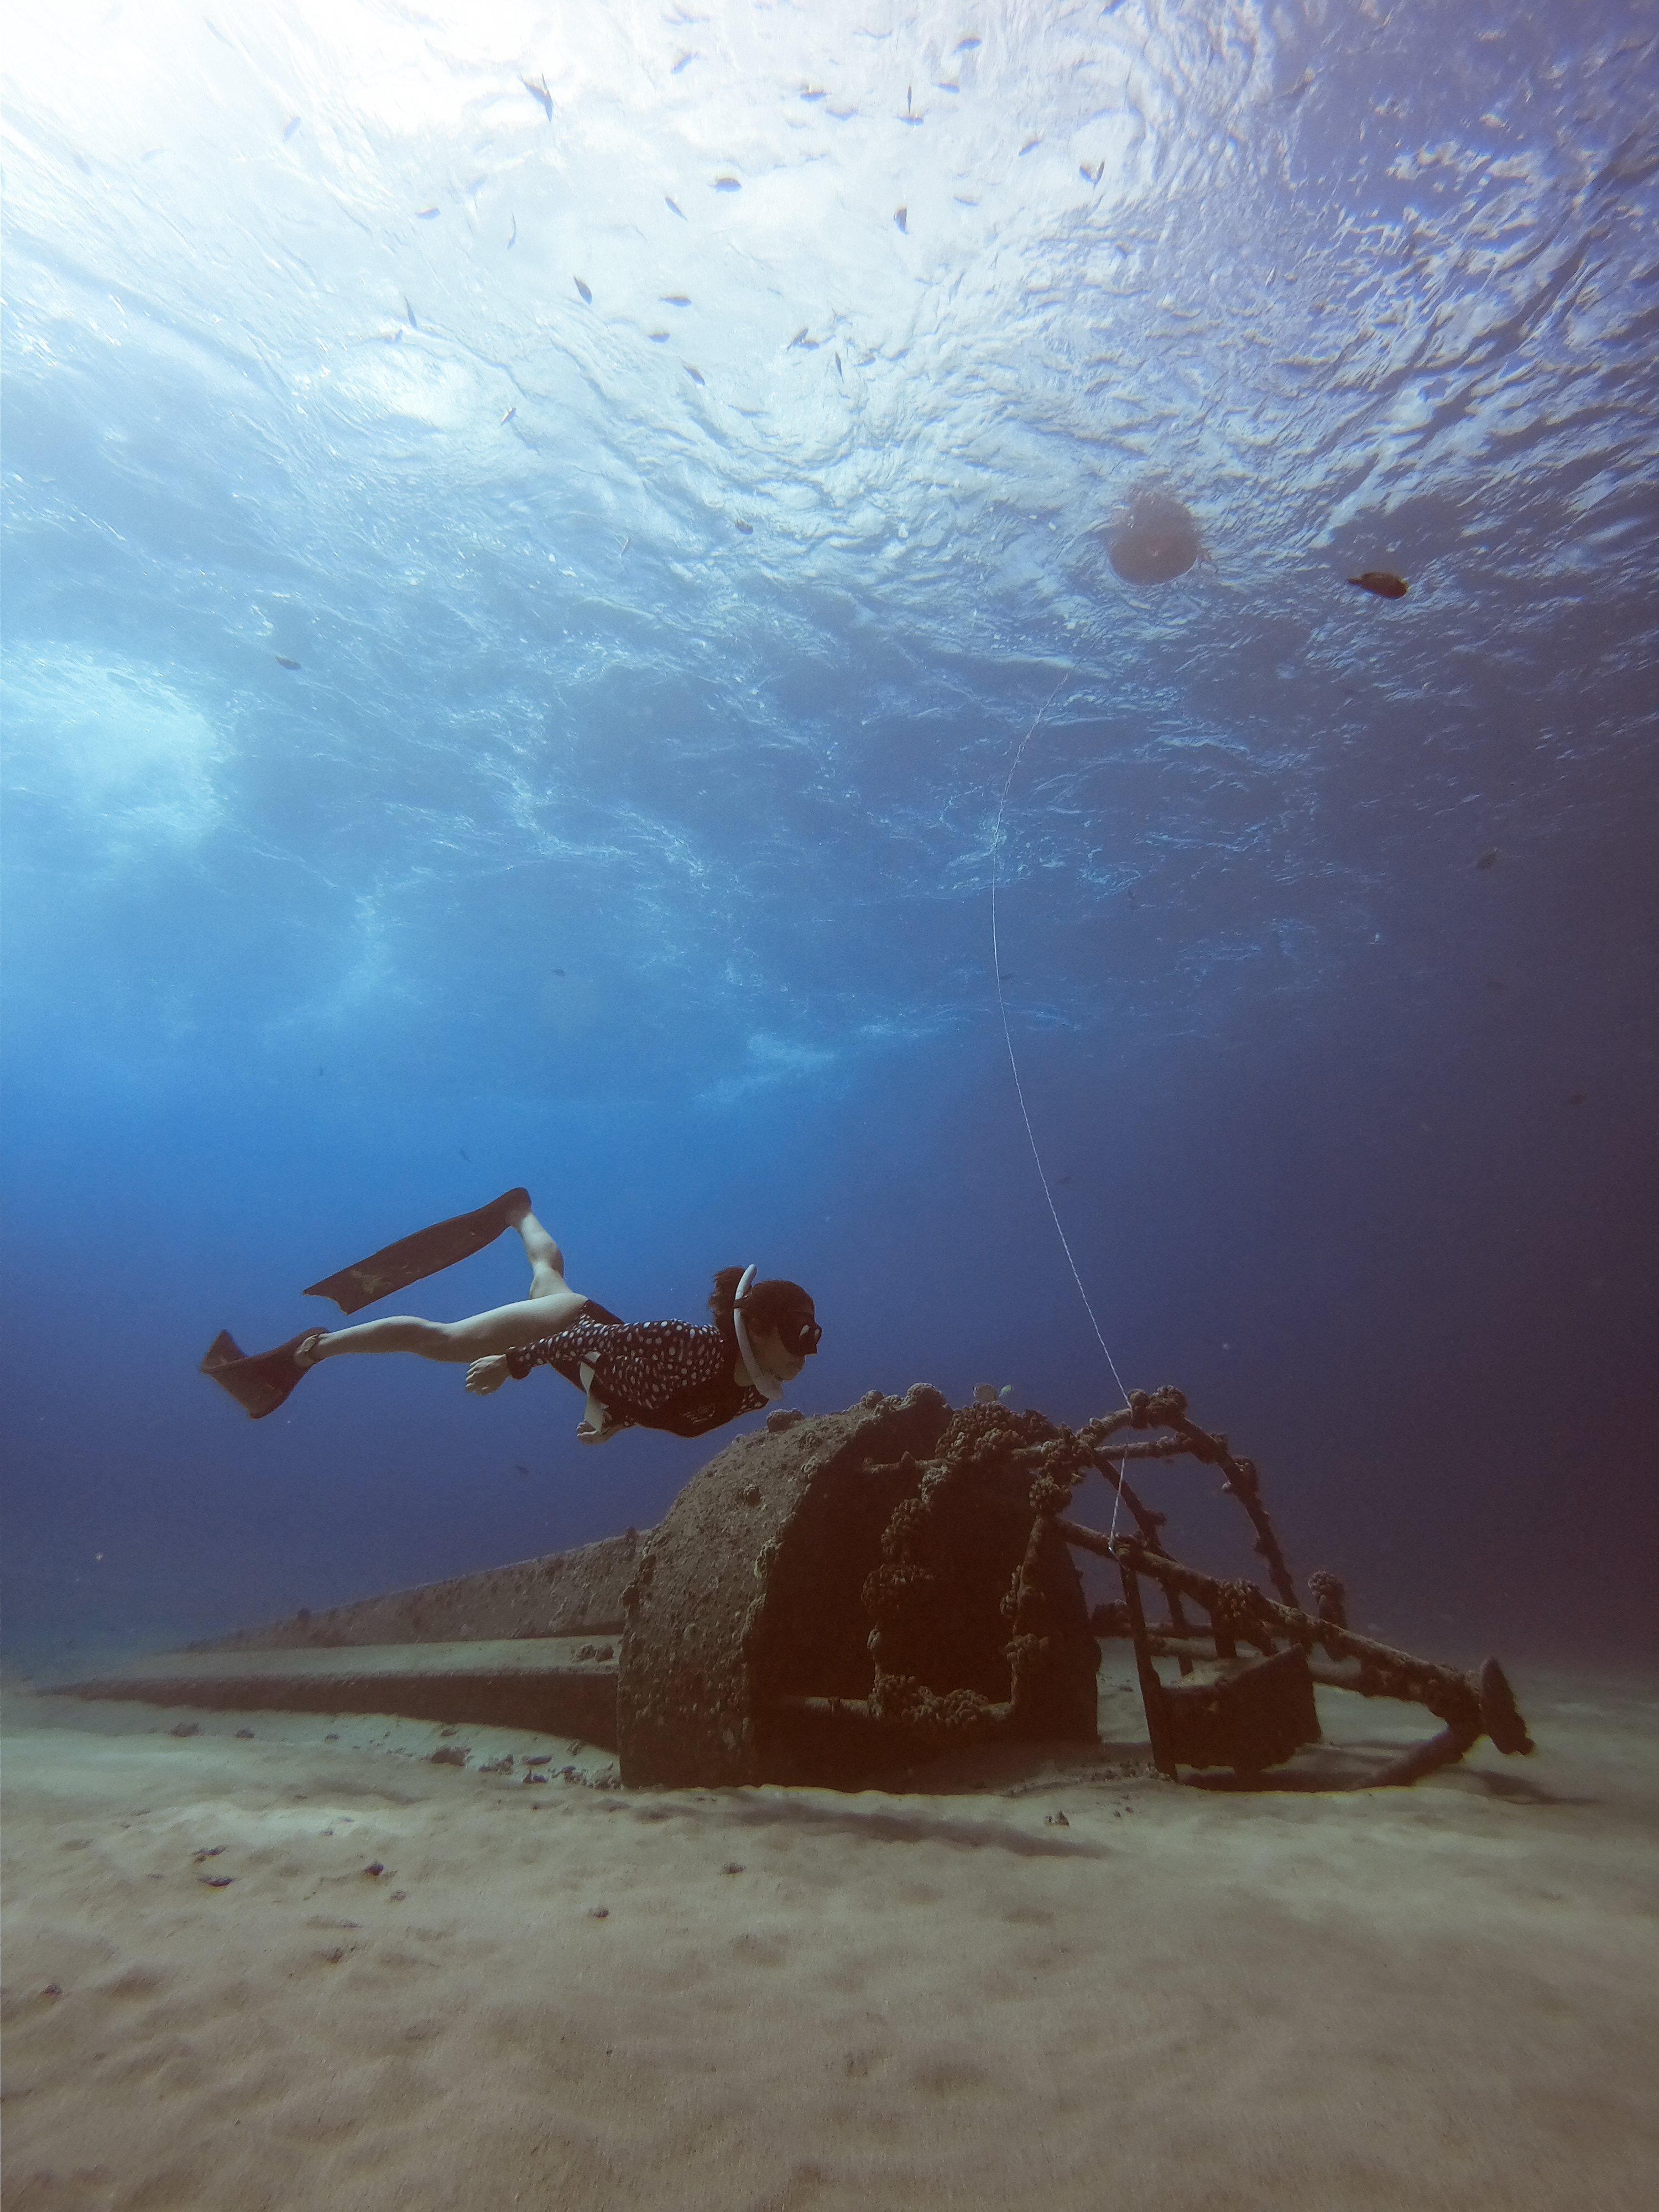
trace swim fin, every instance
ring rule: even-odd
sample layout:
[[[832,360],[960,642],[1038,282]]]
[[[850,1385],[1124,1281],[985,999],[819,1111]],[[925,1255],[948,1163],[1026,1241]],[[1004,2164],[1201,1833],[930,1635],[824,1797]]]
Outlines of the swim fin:
[[[228,1331],[222,1331],[200,1364],[200,1370],[219,1382],[254,1419],[261,1419],[279,1408],[308,1369],[295,1357],[300,1346],[323,1333],[313,1328],[277,1348],[260,1354],[244,1355]]]
[[[498,1237],[508,1224],[509,1214],[530,1205],[529,1194],[520,1187],[474,1211],[422,1229],[307,1288],[305,1294],[327,1297],[348,1315],[474,1255]]]

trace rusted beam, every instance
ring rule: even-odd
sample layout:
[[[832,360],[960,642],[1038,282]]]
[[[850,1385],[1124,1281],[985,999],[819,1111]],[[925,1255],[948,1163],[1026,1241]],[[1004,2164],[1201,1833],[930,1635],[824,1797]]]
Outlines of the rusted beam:
[[[624,1620],[623,1598],[649,1534],[629,1528],[619,1535],[567,1551],[314,1610],[305,1607],[286,1620],[194,1643],[191,1651],[292,1650],[619,1634]]]
[[[1258,1473],[1253,1462],[1233,1455],[1226,1436],[1204,1431],[1188,1418],[1184,1394],[1171,1385],[1151,1393],[1130,1392],[1127,1407],[1085,1424],[1077,1435],[1091,1454],[1123,1428],[1169,1428],[1175,1435],[1163,1444],[1118,1446],[1113,1456],[1170,1457],[1188,1455],[1222,1469],[1224,1490],[1237,1500],[1253,1525],[1255,1548],[1284,1603],[1298,1606],[1298,1594],[1261,1494]]]
[[[1277,1603],[1249,1583],[1226,1583],[1183,1565],[1127,1535],[1117,1539],[1117,1557],[1226,1617],[1244,1635],[1258,1639],[1264,1632],[1285,1634],[1309,1652],[1321,1648],[1333,1659],[1347,1658],[1357,1665],[1353,1687],[1362,1694],[1389,1696],[1422,1705],[1454,1729],[1472,1730],[1469,1741],[1486,1733],[1505,1754],[1527,1754],[1534,1747],[1497,1660],[1487,1661],[1478,1683],[1454,1668],[1422,1660],[1290,1606]],[[1060,1528],[1069,1542],[1075,1524],[1062,1523]]]
[[[420,1644],[313,1650],[270,1649],[153,1654],[121,1669],[47,1686],[46,1694],[204,1711],[386,1714],[462,1725],[507,1727],[577,1736],[612,1749],[617,1742],[617,1670],[615,1644],[581,1644],[568,1638],[513,1639],[447,1644]]]
[[[1136,1573],[1120,1561],[1120,1569],[1135,1656],[1138,1676],[1155,1765],[1170,1780],[1176,1777],[1176,1765],[1167,1729],[1162,1686],[1153,1668]]]

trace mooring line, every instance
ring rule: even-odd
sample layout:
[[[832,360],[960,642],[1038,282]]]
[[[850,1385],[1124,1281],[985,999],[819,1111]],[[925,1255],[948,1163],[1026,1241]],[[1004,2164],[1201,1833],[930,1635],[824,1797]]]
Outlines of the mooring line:
[[[991,896],[991,931],[994,970],[1000,1012],[1016,1091],[1030,1149],[1054,1225],[1085,1310],[1114,1382],[1126,1403],[1129,1395],[1103,1335],[1061,1222],[1032,1125],[1012,1035],[1000,968],[998,911],[1000,857],[1005,815],[1014,777],[1027,747],[1073,672],[1066,668],[1017,747],[1005,781],[994,836]],[[1121,1504],[1121,1491],[1115,1484],[1111,1534],[1115,1538]]]

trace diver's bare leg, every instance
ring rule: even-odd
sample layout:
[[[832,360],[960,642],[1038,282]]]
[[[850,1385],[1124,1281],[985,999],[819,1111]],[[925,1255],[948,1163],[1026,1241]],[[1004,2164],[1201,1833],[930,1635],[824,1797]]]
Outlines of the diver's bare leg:
[[[532,1344],[569,1326],[586,1306],[585,1297],[567,1287],[452,1322],[438,1322],[414,1317],[388,1317],[321,1334],[308,1356],[311,1360],[348,1354],[406,1352],[442,1363],[466,1364]]]
[[[563,1276],[563,1256],[556,1242],[528,1209],[515,1223],[532,1267],[531,1294],[526,1299],[447,1324],[408,1316],[388,1317],[322,1334],[304,1353],[305,1363],[344,1354],[404,1352],[448,1364],[470,1363],[535,1342],[571,1324],[586,1304],[583,1295],[571,1291]]]
[[[568,1290],[563,1273],[563,1256],[558,1244],[532,1213],[528,1211],[514,1224],[520,1234],[532,1269],[531,1298],[556,1295]]]

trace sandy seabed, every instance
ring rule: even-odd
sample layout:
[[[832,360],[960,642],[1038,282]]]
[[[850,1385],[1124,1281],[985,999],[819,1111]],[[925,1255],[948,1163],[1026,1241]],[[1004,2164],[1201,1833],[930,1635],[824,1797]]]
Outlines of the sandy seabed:
[[[4,1745],[6,2212],[845,2212],[933,2207],[1151,2212],[1620,2212],[1655,2203],[1659,2150],[1659,1684],[1515,1669],[1539,1753],[1506,1761],[1484,1746],[1462,1769],[1405,1792],[1226,1794],[1169,1784],[1146,1772],[1138,1705],[1121,1674],[1103,1678],[1103,1757],[1024,1753],[925,1773],[915,1793],[620,1791],[605,1757],[553,1739],[362,1717],[205,1714],[186,1738],[174,1713],[14,1694]],[[1322,1693],[1332,1776],[1424,1729],[1423,1717]],[[428,1763],[442,1744],[468,1749],[467,1768]]]

